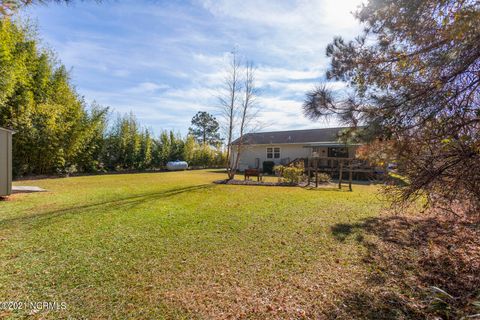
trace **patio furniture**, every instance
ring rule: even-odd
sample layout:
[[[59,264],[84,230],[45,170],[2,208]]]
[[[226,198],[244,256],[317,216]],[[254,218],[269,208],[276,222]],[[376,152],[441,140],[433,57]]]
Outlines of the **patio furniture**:
[[[244,180],[250,179],[250,177],[257,177],[257,181],[262,181],[262,174],[259,169],[245,169],[244,174]]]

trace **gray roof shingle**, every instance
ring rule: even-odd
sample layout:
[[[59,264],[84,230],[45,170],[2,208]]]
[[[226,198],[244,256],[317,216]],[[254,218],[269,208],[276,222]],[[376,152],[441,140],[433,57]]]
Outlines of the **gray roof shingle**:
[[[306,130],[277,131],[269,132],[247,133],[244,137],[244,144],[274,144],[297,143],[318,143],[337,142],[339,133],[343,130],[349,127],[338,127],[336,128],[310,129]],[[236,145],[240,141],[237,138],[232,144]]]

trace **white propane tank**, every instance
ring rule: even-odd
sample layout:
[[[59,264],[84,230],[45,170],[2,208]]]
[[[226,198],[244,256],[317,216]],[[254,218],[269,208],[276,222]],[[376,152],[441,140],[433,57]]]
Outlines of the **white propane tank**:
[[[188,167],[188,163],[184,161],[169,161],[166,166],[167,170],[171,171],[182,170],[186,170]]]

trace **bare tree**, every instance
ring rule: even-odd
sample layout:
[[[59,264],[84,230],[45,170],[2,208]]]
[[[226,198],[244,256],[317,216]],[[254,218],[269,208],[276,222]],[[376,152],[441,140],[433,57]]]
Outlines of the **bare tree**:
[[[254,121],[257,115],[255,99],[257,92],[255,85],[255,69],[252,62],[243,63],[237,51],[235,49],[231,54],[231,59],[227,68],[221,91],[218,95],[221,110],[224,120],[224,129],[226,137],[227,149],[227,168],[228,180],[233,179],[238,169],[241,154],[244,149],[244,137],[247,132],[254,129]]]
[[[232,143],[234,135],[237,115],[238,103],[241,87],[241,64],[240,59],[236,50],[233,50],[231,54],[231,59],[228,65],[221,90],[218,96],[222,115],[225,121],[225,125],[227,149],[227,156],[226,154],[228,180],[234,179],[235,172],[231,170],[232,154]]]
[[[258,112],[255,109],[255,100],[257,92],[255,85],[255,69],[252,62],[247,62],[244,67],[243,90],[243,96],[240,107],[239,114],[239,136],[237,140],[236,148],[236,152],[234,158],[234,162],[230,170],[234,175],[238,169],[239,162],[241,154],[243,150],[244,142],[244,136],[245,134],[251,126],[252,122],[255,118]]]

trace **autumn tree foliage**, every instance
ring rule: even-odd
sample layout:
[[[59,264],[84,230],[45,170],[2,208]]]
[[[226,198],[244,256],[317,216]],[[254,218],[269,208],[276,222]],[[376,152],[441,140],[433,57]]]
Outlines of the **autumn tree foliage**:
[[[356,155],[359,159],[366,160],[372,165],[380,167],[384,167],[395,162],[395,158],[393,156],[395,147],[392,141],[383,141],[378,139],[371,141],[367,144],[359,146],[356,151]]]
[[[326,84],[309,93],[304,105],[304,113],[312,119],[335,116],[351,126],[366,125],[369,129],[369,138],[393,141],[392,157],[401,164],[401,173],[410,183],[400,191],[400,199],[405,201],[426,194],[431,203],[460,201],[478,213],[480,206],[480,2],[473,0],[412,1],[406,0],[371,0],[354,14],[365,27],[364,32],[353,41],[346,41],[338,36],[325,50],[332,63],[326,75],[327,79],[347,82],[348,86],[346,92],[331,91]]]

